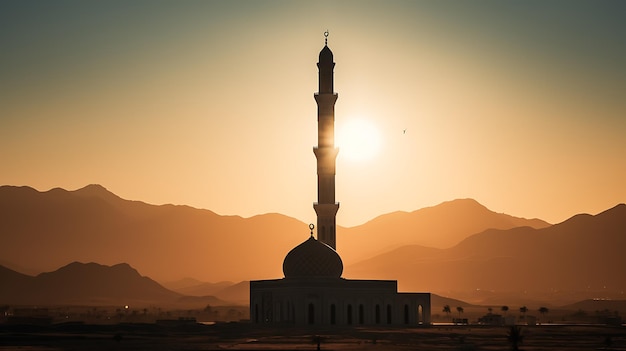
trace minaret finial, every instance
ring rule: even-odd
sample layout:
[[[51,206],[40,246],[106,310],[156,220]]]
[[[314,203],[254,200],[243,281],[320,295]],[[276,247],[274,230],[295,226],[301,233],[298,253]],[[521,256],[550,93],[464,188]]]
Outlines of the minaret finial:
[[[325,40],[325,44],[327,47],[327,43],[328,39],[327,40],[329,33],[329,32],[327,29],[324,33]]]
[[[313,231],[314,227],[315,227],[313,223],[311,223],[310,225],[309,223],[309,228],[311,232],[310,233],[311,237],[313,237]]]

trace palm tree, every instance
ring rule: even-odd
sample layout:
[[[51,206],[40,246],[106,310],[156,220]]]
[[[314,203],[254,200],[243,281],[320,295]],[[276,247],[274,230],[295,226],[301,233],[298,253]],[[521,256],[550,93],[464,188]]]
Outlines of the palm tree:
[[[446,305],[444,306],[442,311],[448,315],[446,316],[449,316],[451,312],[451,309],[449,305]]]
[[[542,318],[542,320],[545,315],[545,314],[549,312],[549,309],[546,307],[540,307],[538,311],[539,311],[540,314],[541,312]]]
[[[460,306],[455,309],[457,310],[459,314],[459,319],[461,316],[461,315],[464,311],[463,307]]]
[[[509,307],[505,305],[506,306],[502,306],[501,308],[501,312],[502,310],[505,314],[506,315],[508,313]]]
[[[521,312],[523,316],[523,319],[525,319],[525,315],[528,310],[529,309],[525,306],[521,306],[519,310],[520,310],[520,314]]]

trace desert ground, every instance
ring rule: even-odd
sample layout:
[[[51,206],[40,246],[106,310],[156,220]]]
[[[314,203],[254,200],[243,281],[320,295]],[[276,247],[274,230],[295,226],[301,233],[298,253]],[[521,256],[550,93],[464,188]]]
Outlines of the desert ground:
[[[180,326],[164,326],[153,324],[126,324],[106,325],[60,324],[43,327],[0,325],[0,350],[26,350],[30,351],[57,350],[186,350],[316,350],[319,346],[321,350],[509,350],[513,348],[507,337],[511,327],[435,325],[421,328],[396,329],[374,328],[328,328],[260,327],[245,323],[221,323],[213,325],[196,324]],[[523,341],[519,346],[520,350],[534,351],[545,350],[626,350],[626,328],[595,325],[544,325],[522,326]]]

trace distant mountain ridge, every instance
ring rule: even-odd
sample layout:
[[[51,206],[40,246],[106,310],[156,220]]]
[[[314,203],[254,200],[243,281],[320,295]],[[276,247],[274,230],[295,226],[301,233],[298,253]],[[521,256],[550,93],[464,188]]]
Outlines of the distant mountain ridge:
[[[436,206],[428,207],[410,212],[395,212],[379,216],[363,225],[358,227],[338,229],[338,250],[344,259],[350,261],[363,259],[405,245],[418,245],[435,248],[447,248],[457,244],[462,240],[473,234],[481,232],[487,229],[508,229],[524,226],[536,228],[545,228],[551,224],[539,219],[526,219],[491,211],[473,199],[458,199],[451,201],[444,202]]]
[[[78,190],[68,191],[57,188],[43,193],[28,187],[1,186],[0,194],[0,257],[18,267],[31,267],[43,270],[51,270],[73,261],[94,261],[111,265],[120,262],[128,262],[141,271],[165,281],[187,276],[192,276],[208,280],[243,280],[248,277],[244,270],[246,262],[239,262],[240,255],[254,257],[250,252],[264,246],[268,239],[275,244],[269,251],[279,249],[282,255],[290,248],[299,243],[301,236],[296,233],[309,231],[305,225],[295,219],[276,214],[269,214],[246,218],[235,216],[220,216],[208,210],[201,210],[185,206],[163,205],[159,206],[121,199],[100,186],[91,185]],[[280,274],[282,258],[271,260],[266,258],[254,264],[252,272],[261,277],[272,277]]]
[[[0,266],[0,282],[3,287],[0,291],[0,301],[5,304],[28,305],[123,305],[139,304],[144,305],[150,303],[175,304],[183,295],[166,289],[156,282],[146,277],[141,276],[138,272],[127,264],[119,264],[112,266],[106,266],[94,263],[85,263],[73,262],[54,271],[42,273],[36,276],[29,276],[18,273],[4,267]]]
[[[120,262],[127,262],[149,276],[162,281],[172,281],[186,276],[207,281],[236,281],[282,277],[282,261],[289,251],[308,237],[309,232],[307,224],[281,214],[268,214],[245,218],[237,216],[221,216],[211,211],[184,206],[166,205],[159,206],[122,199],[99,185],[92,184],[78,190],[68,191],[58,188],[43,192],[28,187],[0,186],[0,256],[8,267],[43,271],[50,270],[74,261],[92,261],[111,265]],[[439,247],[447,242],[457,241],[488,228],[507,228],[518,225],[549,225],[543,221],[518,219],[507,215],[491,212],[473,200],[457,200],[409,213],[395,213],[381,216],[361,226],[350,228],[338,228],[338,250],[346,264],[368,258],[384,249],[419,242],[429,238],[437,238]],[[428,218],[436,218],[433,224]]]
[[[217,297],[223,300],[240,303],[248,303],[249,299],[249,282],[247,281],[236,283],[224,281],[216,283],[204,282],[188,279],[185,280],[181,281],[166,283],[162,284],[166,287],[181,294],[192,296],[204,296],[209,295]],[[244,286],[240,289],[236,288],[243,284]],[[182,284],[186,281],[186,284]]]
[[[621,204],[596,215],[580,214],[554,226],[537,219],[529,220],[492,212],[474,200],[462,199],[411,212],[397,212],[380,216],[361,226],[349,228],[338,227],[337,241],[338,251],[344,261],[344,278],[397,279],[401,291],[429,291],[445,296],[452,296],[474,303],[486,302],[510,304],[513,297],[524,302],[550,299],[573,302],[593,297],[621,298],[626,287],[626,256],[621,252],[626,245],[626,205]],[[207,291],[241,301],[246,299],[248,279],[282,278],[282,262],[288,251],[308,238],[309,231],[306,223],[278,214],[267,214],[247,218],[217,215],[213,212],[185,206],[164,205],[160,206],[122,199],[97,184],[73,191],[58,189],[42,192],[26,187],[0,186],[0,263],[12,269],[0,268],[0,278],[18,282],[31,280],[29,276],[15,272],[16,267],[49,271],[76,261],[115,265],[125,262],[150,277],[163,281],[172,281],[185,277],[195,277],[174,289],[189,295],[201,295]],[[241,281],[231,286],[201,283],[208,281]]]
[[[402,247],[346,267],[344,271],[346,275],[362,278],[380,279],[384,277],[398,279],[402,288],[406,290],[416,290],[448,291],[458,297],[472,301],[469,297],[458,294],[459,291],[483,291],[483,297],[496,293],[514,293],[520,296],[531,294],[536,297],[574,301],[592,297],[606,297],[619,298],[626,289],[626,281],[620,278],[626,276],[626,256],[622,253],[626,244],[626,205],[621,204],[596,215],[577,215],[564,222],[548,227],[539,229],[520,227],[507,230],[490,229],[471,236],[449,249],[433,249],[415,245]]]

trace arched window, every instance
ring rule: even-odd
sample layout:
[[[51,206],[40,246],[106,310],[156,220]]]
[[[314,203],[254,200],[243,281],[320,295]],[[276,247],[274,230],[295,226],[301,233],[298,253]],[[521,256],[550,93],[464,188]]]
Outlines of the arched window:
[[[332,324],[336,324],[336,309],[335,304],[331,304],[330,309],[330,323]]]
[[[387,324],[391,324],[392,322],[392,308],[390,304],[388,304],[387,307]]]
[[[406,303],[404,306],[404,322],[405,324],[409,324],[409,307]]]
[[[377,304],[375,307],[375,323],[378,324],[380,323],[380,306]]]
[[[255,323],[259,323],[259,309],[258,304],[255,304],[254,311],[255,319]]]
[[[347,306],[347,324],[352,324],[352,306],[353,305],[349,304]]]
[[[315,307],[313,303],[309,303],[308,308],[308,324],[314,324],[315,322]]]
[[[364,324],[364,308],[363,304],[360,304],[359,307],[359,317],[358,315],[359,320],[359,324]]]
[[[424,322],[423,307],[421,304],[419,306],[418,304],[418,309],[416,319],[418,323],[418,324],[422,324]]]

